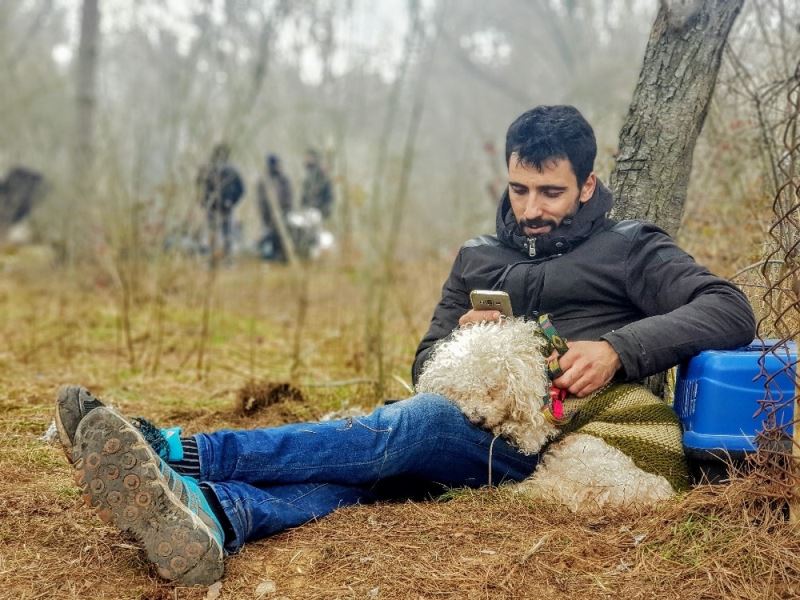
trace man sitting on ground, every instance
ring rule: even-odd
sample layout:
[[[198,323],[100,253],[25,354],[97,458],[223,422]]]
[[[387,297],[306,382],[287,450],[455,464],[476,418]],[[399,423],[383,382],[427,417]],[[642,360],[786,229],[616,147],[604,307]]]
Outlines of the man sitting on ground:
[[[161,575],[185,583],[211,583],[223,574],[223,554],[239,551],[243,544],[328,514],[339,507],[377,500],[379,483],[395,477],[412,477],[453,487],[486,485],[489,469],[497,480],[520,481],[534,472],[538,458],[520,453],[513,445],[470,423],[453,403],[438,395],[423,394],[379,408],[365,417],[318,423],[200,434],[181,438],[173,431],[160,431],[142,419],[129,421],[105,406],[82,387],[64,388],[56,401],[59,434],[88,498],[100,517],[137,536]],[[703,269],[656,226],[634,221],[617,223],[607,217],[613,197],[592,172],[597,147],[592,129],[576,109],[566,106],[540,106],[523,114],[508,127],[506,145],[508,184],[497,211],[497,235],[470,240],[459,251],[428,330],[418,349],[413,369],[415,382],[434,344],[462,325],[500,318],[498,312],[470,310],[469,293],[471,289],[495,289],[508,291],[516,315],[530,317],[549,312],[557,329],[572,342],[559,364],[564,373],[553,383],[582,398],[612,381],[637,380],[666,369],[704,349],[737,347],[753,340],[755,321],[747,299],[735,286]]]

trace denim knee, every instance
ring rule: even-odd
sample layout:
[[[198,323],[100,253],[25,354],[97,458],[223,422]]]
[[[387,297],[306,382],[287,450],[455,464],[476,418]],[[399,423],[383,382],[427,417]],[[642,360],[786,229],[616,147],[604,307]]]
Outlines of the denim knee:
[[[431,393],[423,393],[392,405],[391,408],[401,411],[413,427],[418,428],[419,432],[432,437],[450,428],[455,424],[466,420],[465,416],[455,404],[442,395]]]
[[[416,403],[420,410],[424,411],[429,416],[435,418],[439,417],[448,418],[455,414],[461,414],[459,408],[450,400],[442,395],[434,393],[420,393],[410,399]]]

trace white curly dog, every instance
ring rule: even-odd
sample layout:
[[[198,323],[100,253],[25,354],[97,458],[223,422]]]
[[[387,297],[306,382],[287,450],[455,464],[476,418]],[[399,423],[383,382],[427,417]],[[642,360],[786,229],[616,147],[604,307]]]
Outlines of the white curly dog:
[[[585,399],[568,398],[565,403],[567,414],[572,415],[571,424],[559,426],[547,413],[550,386],[545,355],[549,344],[536,323],[516,318],[497,323],[482,323],[460,328],[435,348],[419,379],[417,391],[441,394],[457,404],[471,422],[507,439],[527,454],[543,453],[535,474],[514,486],[515,491],[562,504],[574,511],[593,511],[608,506],[647,505],[672,497],[685,479],[685,464],[680,446],[680,428],[670,408],[640,386],[628,385],[600,391]],[[587,406],[592,406],[589,416],[580,414]]]

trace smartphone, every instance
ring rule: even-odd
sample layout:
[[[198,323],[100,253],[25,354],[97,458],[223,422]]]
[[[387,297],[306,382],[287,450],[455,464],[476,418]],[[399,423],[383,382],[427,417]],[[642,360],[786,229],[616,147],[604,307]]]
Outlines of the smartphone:
[[[473,309],[477,311],[494,310],[498,311],[503,315],[507,317],[512,317],[513,313],[509,294],[503,291],[487,290],[472,290],[470,294],[470,298]]]

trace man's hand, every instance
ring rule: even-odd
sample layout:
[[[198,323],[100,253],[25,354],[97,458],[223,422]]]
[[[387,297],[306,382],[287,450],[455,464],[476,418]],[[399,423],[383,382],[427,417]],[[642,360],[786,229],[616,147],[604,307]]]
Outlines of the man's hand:
[[[608,383],[621,366],[618,354],[607,341],[577,341],[567,343],[569,350],[558,361],[564,373],[552,382],[557,387],[568,390],[570,394],[580,397],[585,397]]]
[[[485,310],[479,311],[472,309],[460,317],[458,325],[462,327],[468,324],[473,324],[485,321],[499,321],[501,317],[501,313],[499,311],[489,310]]]

